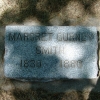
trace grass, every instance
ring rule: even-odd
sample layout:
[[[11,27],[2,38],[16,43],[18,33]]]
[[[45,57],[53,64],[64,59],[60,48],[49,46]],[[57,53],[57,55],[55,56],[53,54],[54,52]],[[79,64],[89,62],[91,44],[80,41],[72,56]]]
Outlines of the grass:
[[[79,25],[92,26],[90,25],[96,26],[100,25],[100,0],[0,0],[0,26],[5,26],[13,23],[14,24],[22,24],[27,20],[29,19],[30,20],[39,22],[42,25],[57,25],[57,22],[55,21],[58,21],[59,25],[64,25],[68,26],[73,25]],[[0,100],[100,100],[100,92],[96,93],[88,91],[84,92],[83,91],[75,91],[77,90],[61,93],[48,93],[50,92],[42,89],[33,90],[31,89],[25,90],[21,90],[16,88],[11,90],[4,90],[5,87],[6,89],[7,84],[9,83],[12,86],[13,81],[9,81],[8,79],[7,83],[4,83],[0,84]],[[3,39],[0,38],[0,47],[2,48],[0,52],[0,57],[3,55],[4,51],[4,43]],[[4,81],[4,79],[0,80],[0,81]],[[4,84],[4,88],[2,88],[2,87]],[[0,36],[2,37],[1,33]],[[1,66],[0,66],[1,68],[3,67]],[[1,78],[3,78],[2,76]],[[15,85],[14,83],[13,85]],[[20,87],[20,84],[19,85]]]

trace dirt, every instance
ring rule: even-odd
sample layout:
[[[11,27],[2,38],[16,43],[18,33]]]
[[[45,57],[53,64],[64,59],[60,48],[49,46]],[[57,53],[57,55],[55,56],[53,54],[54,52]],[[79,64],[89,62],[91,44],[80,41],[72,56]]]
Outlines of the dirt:
[[[64,84],[68,84],[68,82],[63,83],[59,82],[56,82],[52,83],[53,85],[47,83],[48,85],[49,86],[44,85],[39,83],[21,82],[20,82],[16,80],[11,80],[4,77],[3,69],[4,59],[3,59],[5,51],[4,46],[4,34],[5,26],[8,25],[46,25],[53,26],[51,25],[69,26],[74,25],[74,26],[78,25],[89,26],[94,26],[98,27],[98,30],[100,30],[99,26],[100,24],[100,0],[0,0],[0,27],[1,25],[0,32],[0,100],[100,100],[100,91],[99,83],[100,85],[99,79],[93,83],[91,80],[84,86],[83,86],[81,90],[74,89],[69,87],[70,89],[68,90]],[[58,92],[56,90],[60,88],[64,88],[64,91]],[[53,87],[56,91],[57,92],[51,92],[53,91]],[[52,88],[52,91],[49,91],[49,88]],[[93,87],[90,89],[89,91],[89,87]],[[41,88],[39,87],[41,84]],[[45,89],[43,88],[46,87]],[[85,91],[84,89],[85,87]]]

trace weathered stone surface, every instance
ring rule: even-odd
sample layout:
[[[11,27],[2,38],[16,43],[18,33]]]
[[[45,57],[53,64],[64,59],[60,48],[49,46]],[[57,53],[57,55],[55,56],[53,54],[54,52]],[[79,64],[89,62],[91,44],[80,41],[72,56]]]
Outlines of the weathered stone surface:
[[[97,42],[97,31],[95,27],[82,27],[76,26],[78,27],[68,26],[70,27],[62,26],[50,26],[46,27],[42,26],[8,26],[6,27],[5,48],[5,64],[4,62],[5,69],[4,67],[5,76],[11,78],[19,79],[32,80],[36,80],[40,79],[41,80],[45,80],[65,78],[68,79],[87,78],[91,79],[92,78],[96,78],[97,76],[98,71],[97,60],[98,59],[97,54],[98,43]]]

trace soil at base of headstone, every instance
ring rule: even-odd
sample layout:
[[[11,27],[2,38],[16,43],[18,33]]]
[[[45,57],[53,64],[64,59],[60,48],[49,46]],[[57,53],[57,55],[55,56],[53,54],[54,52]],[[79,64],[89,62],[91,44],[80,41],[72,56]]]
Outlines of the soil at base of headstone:
[[[100,100],[100,93],[94,93],[94,92],[89,95],[89,91],[81,92],[83,91],[71,91],[64,93],[47,93],[49,92],[41,89],[33,90],[28,90],[24,91],[16,89],[12,91],[7,91],[9,92],[2,90],[0,90],[0,100]]]

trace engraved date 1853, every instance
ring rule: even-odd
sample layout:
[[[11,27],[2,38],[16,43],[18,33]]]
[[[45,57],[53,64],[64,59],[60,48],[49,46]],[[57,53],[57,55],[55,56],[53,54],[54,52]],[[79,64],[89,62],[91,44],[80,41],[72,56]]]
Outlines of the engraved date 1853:
[[[20,65],[22,67],[41,67],[41,60],[37,60],[31,59],[32,60],[24,59],[26,60],[21,60]]]

